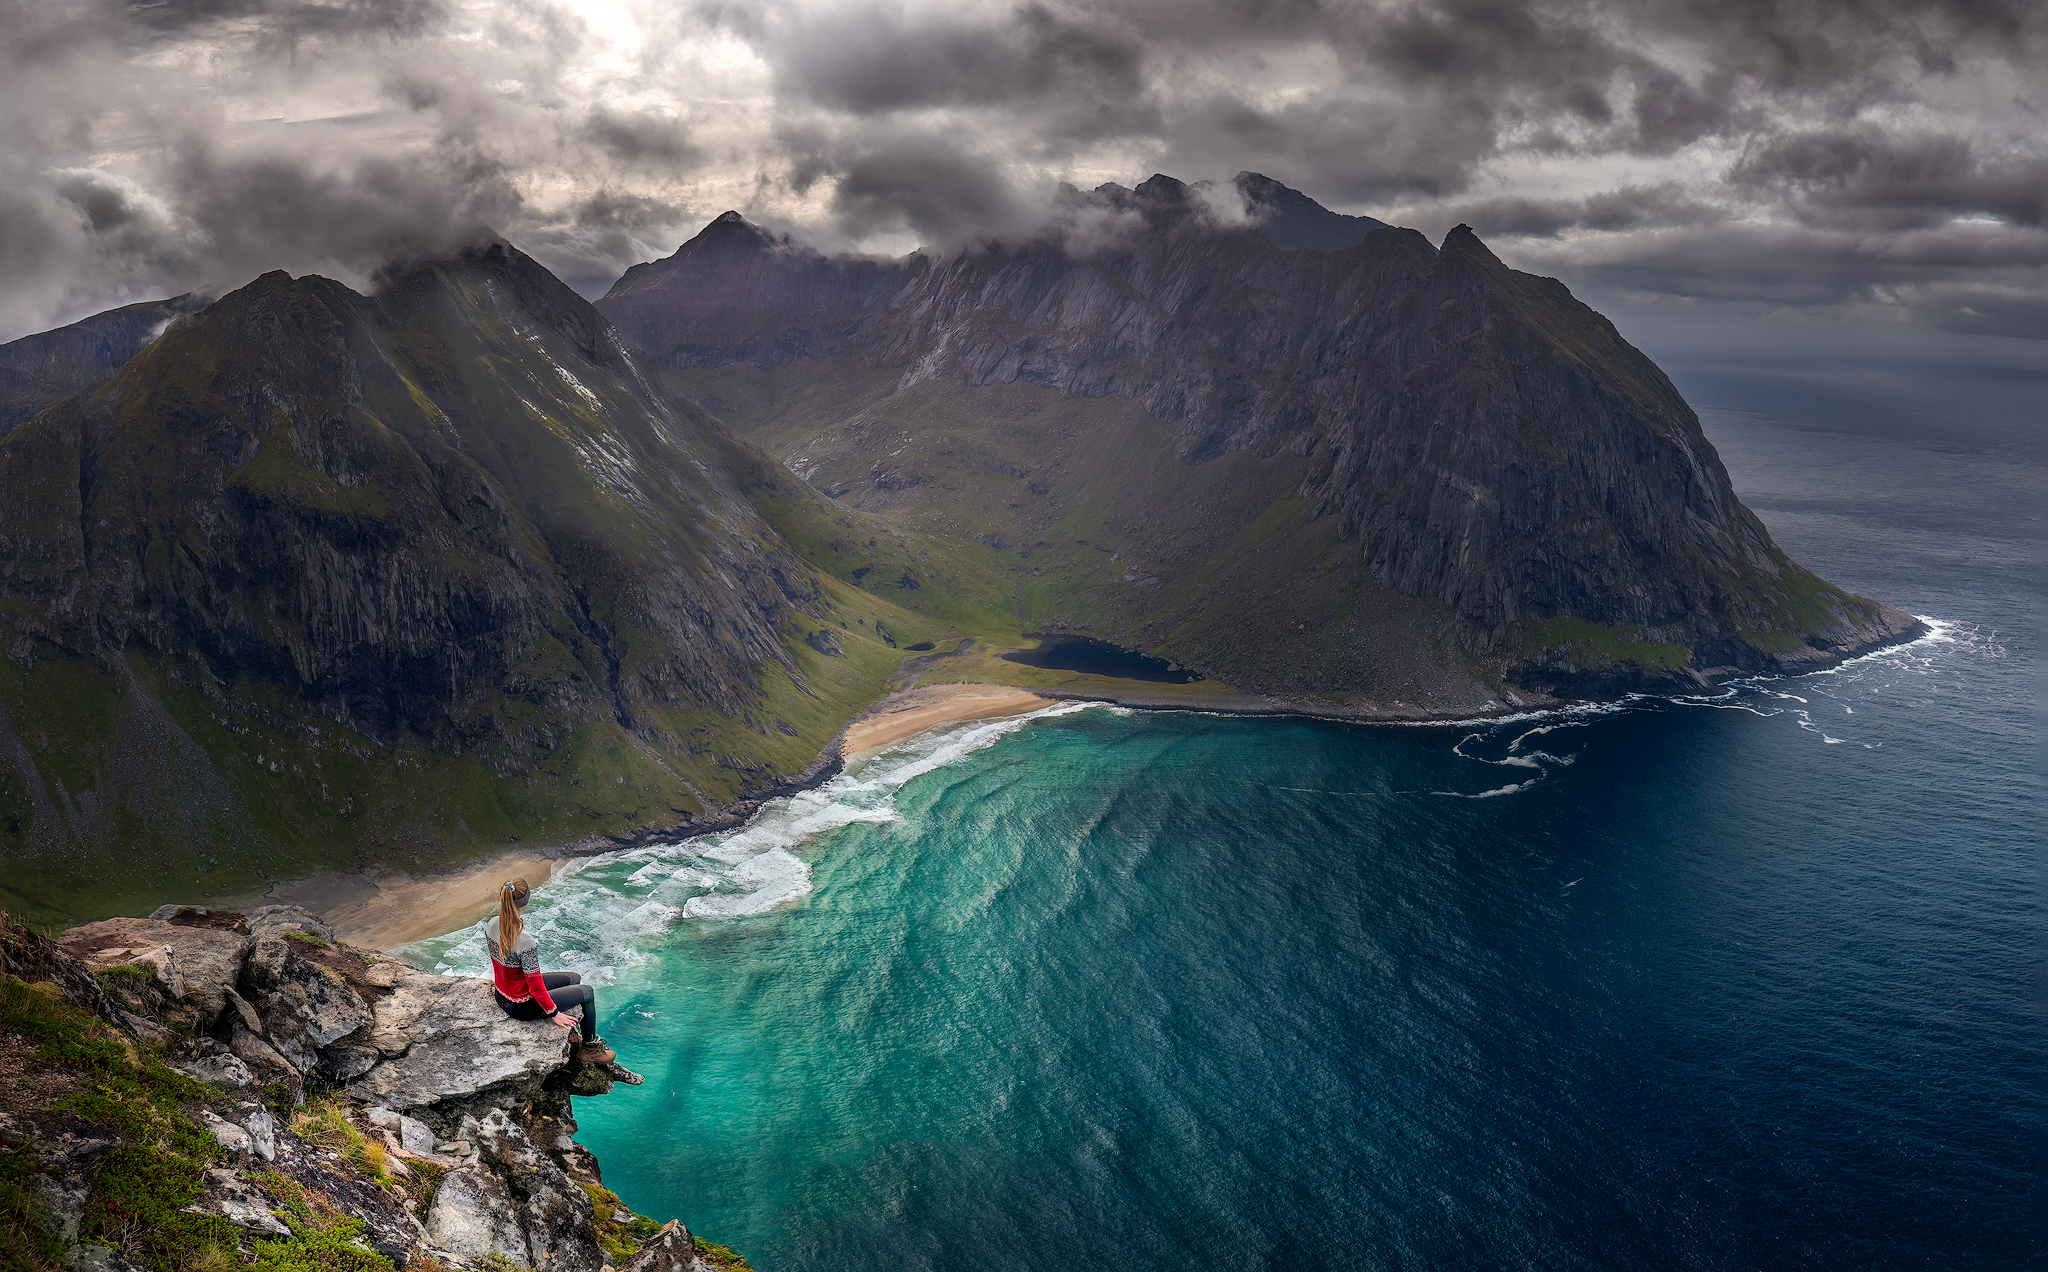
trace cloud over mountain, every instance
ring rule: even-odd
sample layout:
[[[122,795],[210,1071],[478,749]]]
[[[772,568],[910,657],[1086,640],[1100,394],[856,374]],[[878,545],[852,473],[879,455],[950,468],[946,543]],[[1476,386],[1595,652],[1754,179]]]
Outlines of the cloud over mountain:
[[[1517,263],[1640,293],[1896,312],[1957,328],[2039,335],[2048,296],[2043,200],[2048,184],[2048,15],[2027,0],[1579,0],[1395,0],[1353,3],[1271,0],[835,4],[531,0],[172,0],[158,5],[0,3],[0,338],[125,299],[238,283],[264,268],[314,269],[360,280],[387,260],[446,250],[492,226],[586,287],[662,252],[726,206],[829,246],[888,251],[1026,231],[1051,214],[1056,184],[1263,171],[1338,208],[1439,231],[1466,220]]]

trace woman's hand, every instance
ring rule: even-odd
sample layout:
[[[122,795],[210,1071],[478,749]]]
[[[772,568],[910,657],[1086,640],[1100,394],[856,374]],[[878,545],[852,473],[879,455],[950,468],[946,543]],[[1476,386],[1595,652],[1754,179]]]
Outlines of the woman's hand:
[[[550,1017],[551,1022],[559,1028],[567,1030],[576,1028],[579,1022],[573,1017],[564,1012],[558,1012]]]

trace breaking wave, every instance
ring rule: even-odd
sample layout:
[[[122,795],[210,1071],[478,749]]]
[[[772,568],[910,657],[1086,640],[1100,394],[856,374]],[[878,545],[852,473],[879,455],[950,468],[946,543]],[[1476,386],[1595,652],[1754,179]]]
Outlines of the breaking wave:
[[[937,729],[885,748],[817,788],[769,801],[749,823],[735,830],[573,860],[536,889],[525,919],[552,967],[581,973],[589,984],[609,984],[677,922],[759,915],[799,900],[811,891],[811,866],[798,852],[815,837],[851,824],[896,820],[895,792],[912,779],[957,761],[1038,720],[1103,707],[1074,701],[1012,717]],[[488,975],[482,935],[493,915],[466,929],[405,946],[397,953],[417,965],[442,974]]]

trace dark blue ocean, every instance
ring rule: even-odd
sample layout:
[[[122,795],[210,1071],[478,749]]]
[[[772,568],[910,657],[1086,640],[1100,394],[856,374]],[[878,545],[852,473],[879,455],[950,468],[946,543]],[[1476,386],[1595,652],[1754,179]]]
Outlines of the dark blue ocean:
[[[535,911],[543,944],[603,981],[604,1033],[648,1082],[576,1108],[611,1185],[635,1208],[737,1248],[763,1270],[1549,1269],[2000,1268],[2044,1266],[2035,1168],[2044,1108],[2035,694],[2044,378],[2021,370],[1940,376],[1702,364],[1676,369],[1746,499],[1795,557],[1832,580],[1935,620],[1937,636],[1818,676],[1745,685],[1721,701],[1658,702],[1479,726],[1396,728],[1085,709],[931,735],[788,802],[735,836],[600,858],[544,889]],[[423,946],[454,968],[479,963],[467,937]]]

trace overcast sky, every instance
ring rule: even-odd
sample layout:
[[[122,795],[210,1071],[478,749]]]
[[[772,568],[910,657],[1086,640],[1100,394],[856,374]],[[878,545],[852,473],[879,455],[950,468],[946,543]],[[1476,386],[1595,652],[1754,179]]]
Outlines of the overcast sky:
[[[443,250],[488,224],[589,293],[635,261],[665,255],[726,207],[833,248],[890,253],[1030,230],[1059,182],[1133,184],[1158,170],[1190,181],[1260,170],[1342,211],[1368,213],[1432,235],[1467,221],[1509,262],[1631,306],[2048,339],[2048,4],[2038,0],[1622,0],[1610,1],[1099,0],[1095,3],[550,0],[144,0],[0,0],[0,340],[133,299],[237,285],[267,268],[322,272],[361,285],[385,257]]]

